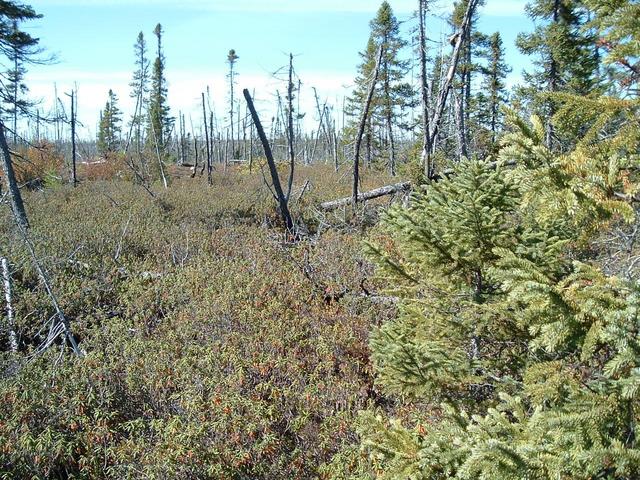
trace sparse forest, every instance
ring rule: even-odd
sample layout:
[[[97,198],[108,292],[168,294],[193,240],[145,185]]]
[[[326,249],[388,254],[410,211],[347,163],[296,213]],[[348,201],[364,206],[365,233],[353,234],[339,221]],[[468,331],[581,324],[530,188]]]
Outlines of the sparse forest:
[[[131,39],[130,113],[122,108],[123,92],[105,91],[94,139],[78,134],[78,91],[56,92],[50,111],[29,96],[29,67],[55,61],[25,26],[41,17],[30,5],[0,0],[0,155],[2,159],[0,201],[0,479],[412,479],[631,480],[640,478],[640,245],[640,3],[636,0],[530,0],[525,10],[534,27],[516,38],[518,51],[533,60],[517,85],[511,86],[503,36],[480,28],[483,4],[498,0],[458,0],[442,20],[448,39],[430,30],[438,6],[430,0],[417,0],[410,25],[402,25],[386,0],[371,19],[349,97],[334,104],[305,81],[292,53],[277,74],[277,92],[259,92],[242,83],[243,52],[224,47],[217,53],[226,66],[227,103],[215,106],[208,88],[198,91],[198,118],[170,107],[165,28],[161,23]],[[314,111],[301,111],[302,89],[313,90]],[[264,98],[273,98],[273,115],[265,114]]]

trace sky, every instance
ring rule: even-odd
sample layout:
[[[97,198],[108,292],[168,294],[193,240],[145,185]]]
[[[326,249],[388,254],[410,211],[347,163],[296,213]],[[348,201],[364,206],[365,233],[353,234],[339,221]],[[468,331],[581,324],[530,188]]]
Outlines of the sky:
[[[369,24],[380,4],[372,0],[88,0],[26,0],[43,18],[23,25],[56,60],[53,64],[30,67],[26,78],[31,97],[41,101],[40,110],[49,112],[53,103],[55,83],[60,100],[69,103],[66,94],[77,84],[78,98],[79,136],[86,138],[95,136],[100,110],[104,107],[109,89],[114,89],[126,118],[134,108],[129,85],[134,67],[133,45],[140,30],[144,33],[151,53],[155,48],[154,26],[162,23],[170,106],[174,117],[180,111],[185,114],[188,130],[192,119],[196,131],[200,126],[201,93],[209,88],[212,104],[219,118],[228,110],[227,52],[232,48],[237,51],[237,91],[246,88],[255,93],[259,109],[267,124],[272,114],[276,89],[283,93],[286,88],[284,77],[276,73],[286,66],[290,51],[294,56],[294,68],[301,82],[300,109],[307,113],[305,126],[313,129],[315,103],[312,86],[316,88],[321,101],[341,107],[342,99],[352,89],[360,52],[365,48],[369,33]],[[486,0],[486,5],[481,9],[479,27],[484,33],[501,32],[507,53],[507,62],[514,68],[508,80],[511,85],[517,83],[528,64],[513,45],[518,32],[531,30],[533,24],[524,16],[524,0]],[[416,0],[389,0],[407,39],[415,25],[413,14],[417,4]],[[430,38],[437,39],[450,33],[443,20],[452,3],[442,1],[434,7],[428,25]]]

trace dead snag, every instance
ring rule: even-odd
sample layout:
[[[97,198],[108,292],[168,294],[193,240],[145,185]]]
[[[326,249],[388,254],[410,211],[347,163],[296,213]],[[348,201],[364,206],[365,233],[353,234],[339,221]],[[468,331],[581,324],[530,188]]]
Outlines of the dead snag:
[[[14,171],[11,156],[5,135],[5,125],[0,120],[0,147],[4,172],[14,217],[19,226],[25,229],[29,228],[29,224],[24,205]]]
[[[18,353],[18,341],[15,326],[15,321],[12,301],[11,278],[8,262],[6,258],[2,257],[0,260],[2,271],[4,289],[5,299],[5,307],[7,318],[7,326],[9,341],[9,346],[12,353]]]
[[[361,144],[367,120],[370,107],[373,97],[378,77],[384,49],[382,45],[381,45],[378,52],[376,64],[374,71],[373,79],[372,79],[367,97],[363,110],[356,139],[355,149],[354,164],[353,180],[352,201],[355,206],[358,200],[359,168],[359,160]]]
[[[255,127],[262,144],[269,168],[275,193],[276,199],[278,202],[281,215],[288,231],[294,234],[294,224],[288,208],[288,203],[283,191],[270,145],[267,138],[254,105],[248,90],[244,88],[243,94],[250,112]]]
[[[440,90],[430,123],[431,130],[428,142],[433,152],[435,145],[435,141],[446,104],[448,96],[452,86],[452,82],[456,72],[460,54],[460,50],[464,39],[468,31],[478,0],[470,0],[467,7],[460,29],[454,36],[454,46],[445,80]],[[436,172],[426,172],[432,175],[428,178],[433,178]],[[433,165],[428,166],[433,170]]]

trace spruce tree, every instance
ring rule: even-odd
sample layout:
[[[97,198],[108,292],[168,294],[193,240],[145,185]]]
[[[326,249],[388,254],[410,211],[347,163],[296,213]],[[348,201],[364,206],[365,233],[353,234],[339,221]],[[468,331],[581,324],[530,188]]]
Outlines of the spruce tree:
[[[401,116],[399,109],[414,104],[414,94],[412,87],[403,80],[410,62],[401,58],[401,52],[407,42],[400,36],[399,23],[388,2],[384,1],[378,10],[376,16],[370,23],[371,32],[365,51],[360,54],[362,61],[358,68],[358,75],[356,79],[356,87],[348,101],[347,112],[353,119],[353,124],[358,122],[376,62],[376,54],[381,47],[384,53],[380,67],[378,83],[372,102],[370,120],[367,125],[365,133],[365,145],[368,164],[374,154],[380,155],[386,152],[388,159],[387,163],[390,173],[395,175],[397,166],[396,151],[397,150],[394,126],[400,123]],[[376,137],[382,138],[382,144],[375,142]]]
[[[30,63],[44,63],[48,61],[40,57],[42,50],[38,45],[39,39],[34,37],[20,29],[20,23],[42,17],[29,6],[10,1],[2,1],[0,5],[0,54],[6,58],[8,67],[4,72],[0,72],[1,83],[0,92],[0,99],[4,105],[2,109],[2,117],[5,121],[10,119],[13,129],[13,141],[17,140],[17,125],[18,117],[26,112],[32,104],[25,96],[28,90],[23,78],[26,72],[26,65]]]
[[[149,131],[147,134],[147,142],[154,151],[156,147],[161,154],[166,154],[166,143],[172,130],[173,120],[170,116],[170,109],[167,102],[167,96],[168,92],[165,75],[165,68],[166,66],[164,53],[162,47],[162,36],[163,32],[161,24],[157,24],[153,32],[157,39],[157,52],[152,71],[148,118]]]
[[[637,97],[640,93],[639,83],[640,79],[640,60],[638,56],[638,38],[640,38],[640,4],[633,0],[621,0],[606,2],[599,0],[584,0],[591,11],[592,17],[591,26],[597,28],[598,38],[597,42],[598,52],[604,54],[604,63],[612,69],[612,75],[617,84],[618,88],[630,92]]]
[[[488,142],[488,151],[494,151],[497,146],[497,139],[503,125],[502,107],[506,105],[507,98],[506,77],[511,70],[505,62],[505,53],[501,36],[499,32],[495,32],[487,40],[484,55],[487,64],[481,68],[483,79],[481,89],[477,96],[478,111],[476,116],[481,127],[489,133]]]
[[[104,109],[101,113],[97,142],[97,148],[99,153],[106,157],[114,153],[118,150],[120,142],[121,126],[121,112],[117,104],[117,95],[110,89],[108,93],[108,99]]]
[[[377,409],[363,413],[358,426],[369,464],[357,463],[357,455],[348,457],[349,469],[380,478],[461,479],[633,479],[640,470],[640,451],[635,432],[640,416],[640,326],[638,285],[608,273],[610,266],[598,260],[598,239],[616,222],[635,222],[630,228],[637,229],[636,211],[630,203],[640,190],[637,165],[640,148],[640,103],[637,98],[557,93],[554,126],[566,130],[562,123],[582,125],[572,149],[560,154],[547,146],[546,120],[535,116],[526,122],[512,111],[507,114],[508,132],[503,137],[497,163],[465,160],[446,178],[416,193],[409,208],[395,207],[385,216],[379,242],[368,247],[380,275],[391,283],[390,292],[400,298],[398,317],[373,330],[371,337],[372,356],[380,390],[404,403],[402,422]],[[617,24],[609,24],[599,35],[616,35]],[[629,71],[619,56],[603,59]],[[637,45],[626,62],[640,54]]]
[[[597,88],[596,74],[598,66],[598,56],[594,36],[584,28],[588,19],[588,12],[581,0],[536,0],[526,6],[528,16],[536,22],[540,22],[532,33],[520,34],[516,43],[522,53],[535,56],[537,71],[524,73],[526,86],[519,92],[529,103],[529,112],[544,117],[547,130],[546,141],[548,146],[552,145],[554,134],[551,118],[555,112],[554,103],[547,93],[563,92],[581,95],[587,95]]]
[[[149,60],[147,54],[147,50],[146,43],[143,32],[139,32],[134,48],[135,62],[135,69],[132,80],[130,83],[131,90],[130,97],[135,100],[135,109],[131,119],[130,125],[133,132],[133,140],[139,153],[143,142],[143,134],[142,127],[144,123],[144,114],[147,110],[149,89]]]
[[[409,209],[394,207],[383,222],[394,247],[372,245],[369,250],[379,266],[379,273],[393,282],[392,292],[402,298],[398,317],[372,332],[371,349],[379,387],[388,395],[415,401],[410,428],[373,410],[362,415],[359,432],[378,478],[538,479],[631,478],[640,467],[640,450],[628,432],[640,415],[635,406],[640,386],[635,368],[640,367],[640,356],[635,349],[640,325],[637,314],[638,288],[606,275],[591,261],[589,238],[613,218],[634,216],[631,207],[612,192],[633,193],[639,187],[626,176],[626,163],[611,162],[610,151],[584,151],[581,147],[561,158],[545,147],[545,128],[536,118],[532,125],[512,117],[512,132],[506,137],[499,164],[467,160],[459,165],[449,178],[416,195]],[[595,173],[608,169],[609,183],[594,182]]]

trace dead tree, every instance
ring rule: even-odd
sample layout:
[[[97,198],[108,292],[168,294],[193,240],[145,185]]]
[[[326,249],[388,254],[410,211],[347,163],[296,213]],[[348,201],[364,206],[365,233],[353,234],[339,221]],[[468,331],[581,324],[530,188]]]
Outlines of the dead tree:
[[[29,224],[24,205],[15,175],[11,156],[5,134],[5,128],[4,123],[0,120],[0,147],[3,165],[4,175],[14,217],[19,226],[25,229],[29,228]]]
[[[76,92],[72,89],[71,96],[71,133],[72,155],[72,176],[73,186],[76,187],[78,183],[77,179],[76,160]]]
[[[4,125],[0,120],[0,147],[3,159],[3,164],[15,222],[19,232],[28,250],[37,273],[50,299],[56,313],[52,318],[47,338],[38,349],[38,353],[48,348],[59,336],[63,335],[77,355],[84,356],[71,330],[67,319],[60,307],[45,269],[40,263],[28,234],[29,224],[20,192],[16,181],[11,158],[4,132]]]
[[[261,141],[269,168],[276,199],[278,202],[281,215],[288,231],[294,234],[294,224],[288,208],[288,203],[282,189],[279,177],[271,148],[248,90],[244,88],[243,93],[245,99],[258,135]]]
[[[384,50],[382,44],[378,51],[376,63],[368,94],[364,105],[362,114],[356,139],[354,161],[353,181],[352,200],[354,206],[358,201],[359,171],[359,160],[361,144],[368,117],[369,110],[371,105],[377,81],[379,75],[379,71],[382,60]]]
[[[151,114],[149,114],[149,125],[151,126],[151,130],[154,142],[155,150],[160,172],[164,187],[166,189],[168,188],[168,184],[167,179],[165,174],[163,161],[159,146],[158,135],[157,135],[151,119]]]
[[[430,123],[429,143],[433,152],[436,138],[449,93],[452,87],[452,82],[455,75],[459,59],[461,47],[463,43],[470,25],[473,15],[477,6],[478,0],[469,0],[459,31],[454,36],[454,46],[446,76],[440,90]],[[431,171],[431,177],[435,176],[435,172]]]
[[[325,125],[324,119],[327,109],[327,100],[325,100],[323,107],[321,109],[317,92],[315,87],[313,87],[315,102],[317,111],[319,118],[319,123],[316,137],[314,142],[312,151],[311,156],[311,162],[313,162],[318,142],[319,141],[321,132],[323,133],[327,142],[327,145],[330,145],[329,137]]]
[[[205,96],[203,91],[202,93],[202,97],[203,117],[206,143],[207,163],[206,162],[208,184],[212,186],[212,171],[211,152],[211,148],[209,140],[208,126],[208,122],[207,118],[206,109]]]
[[[288,81],[287,95],[288,111],[287,122],[288,152],[290,167],[287,189],[286,199],[289,200],[293,183],[295,163],[294,138],[295,134],[294,130],[293,115],[293,96],[294,86],[292,77],[293,75],[293,56],[290,52],[289,60]]]
[[[5,308],[7,319],[7,326],[10,352],[14,353],[18,353],[18,341],[15,326],[15,321],[12,301],[11,278],[8,261],[4,256],[0,260],[2,271],[4,289],[5,299]]]
[[[426,6],[427,0],[419,0],[419,35],[420,67],[420,81],[422,112],[423,134],[423,144],[421,154],[421,162],[427,178],[433,177],[433,166],[431,158],[431,146],[429,120],[429,92],[427,72],[426,33],[426,28],[425,24],[426,16]]]
[[[358,201],[361,202],[400,192],[407,192],[411,190],[411,182],[401,182],[396,184],[384,186],[370,191],[358,194]],[[321,203],[319,207],[322,210],[329,211],[353,203],[353,197],[345,197],[340,199]]]

